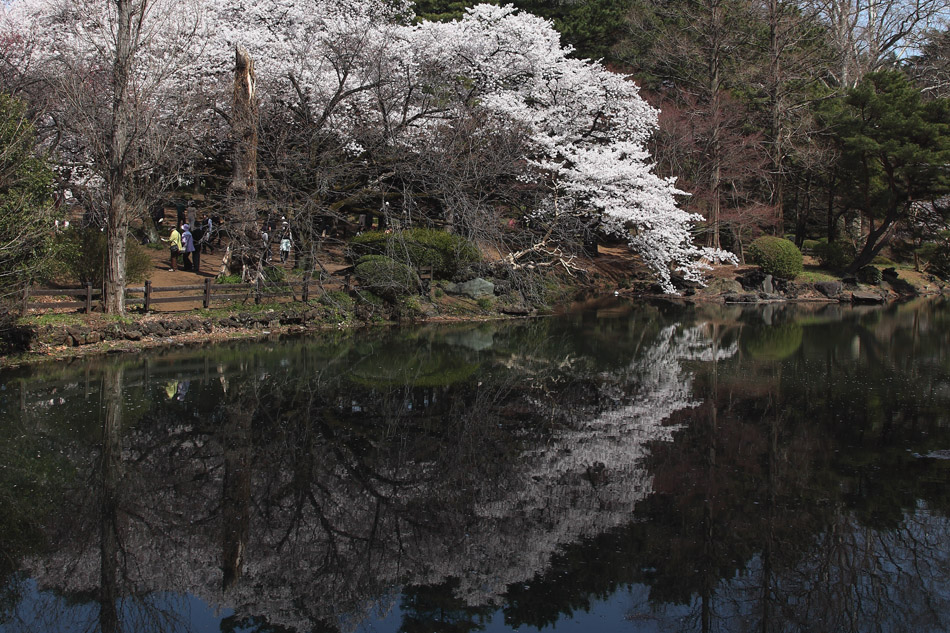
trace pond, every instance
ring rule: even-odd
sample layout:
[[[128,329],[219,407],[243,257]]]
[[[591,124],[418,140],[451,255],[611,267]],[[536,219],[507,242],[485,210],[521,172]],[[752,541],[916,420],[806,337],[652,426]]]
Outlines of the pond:
[[[832,305],[737,307],[628,303],[610,300],[555,317],[526,321],[368,330],[99,358],[0,372],[0,632],[201,632],[736,631],[943,631],[950,625],[950,302],[941,299],[866,310]]]

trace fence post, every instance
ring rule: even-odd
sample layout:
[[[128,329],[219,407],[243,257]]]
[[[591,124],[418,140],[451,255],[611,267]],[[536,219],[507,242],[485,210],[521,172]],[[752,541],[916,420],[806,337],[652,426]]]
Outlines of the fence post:
[[[308,271],[304,273],[303,279],[302,296],[302,301],[306,304],[309,300],[309,294],[310,272]]]
[[[212,281],[210,277],[206,277],[204,280],[204,289],[203,306],[206,310],[210,307],[211,299],[211,281]]]
[[[91,313],[92,293],[92,285],[90,281],[86,283],[85,308],[85,313],[87,314]]]
[[[260,277],[258,277],[255,284],[255,304],[261,304],[262,286],[262,281]]]
[[[152,284],[151,280],[145,280],[144,304],[144,308],[145,312],[150,311],[150,307],[152,288]]]

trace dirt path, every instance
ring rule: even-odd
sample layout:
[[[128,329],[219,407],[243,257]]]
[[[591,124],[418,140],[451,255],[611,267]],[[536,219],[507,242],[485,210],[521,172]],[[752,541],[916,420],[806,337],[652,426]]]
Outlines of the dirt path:
[[[149,276],[153,289],[157,288],[203,284],[206,278],[215,279],[218,275],[227,246],[226,241],[222,241],[221,245],[216,247],[213,253],[203,253],[200,258],[200,268],[198,272],[187,271],[182,268],[180,255],[178,270],[170,271],[170,255],[168,249],[148,249],[152,262]],[[329,273],[334,274],[347,266],[341,245],[334,245],[324,249],[321,259],[323,266]],[[153,304],[151,310],[159,312],[184,312],[202,307],[202,301],[197,299],[192,301]],[[272,265],[283,268],[289,276],[294,267],[293,252],[286,263],[280,264],[278,245],[272,244]],[[201,290],[182,290],[180,291],[158,291],[152,296],[163,297],[181,297],[201,295]]]

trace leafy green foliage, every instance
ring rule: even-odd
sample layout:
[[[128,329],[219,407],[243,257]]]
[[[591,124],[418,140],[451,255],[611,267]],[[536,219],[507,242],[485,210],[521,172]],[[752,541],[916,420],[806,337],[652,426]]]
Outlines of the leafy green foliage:
[[[82,284],[90,283],[94,286],[99,286],[103,283],[106,252],[106,238],[103,232],[92,227],[71,229],[61,232],[55,240],[52,273],[71,281],[77,281]],[[126,241],[126,273],[128,283],[138,283],[144,281],[149,275],[151,268],[151,258],[147,250],[133,238]]]
[[[836,241],[831,243],[823,242],[817,243],[812,249],[818,259],[821,266],[827,268],[834,270],[842,270],[847,268],[852,262],[856,255],[854,247],[849,243]]]
[[[625,28],[627,12],[633,4],[632,0],[581,0],[572,2],[544,0],[515,0],[511,3],[517,8],[552,21],[556,30],[561,34],[563,43],[573,46],[578,57],[593,59],[612,59],[612,49]],[[496,0],[470,0],[466,1],[450,0],[416,0],[415,5],[417,20],[444,21],[459,19],[467,8],[481,3],[494,4],[510,4]]]
[[[383,297],[392,300],[401,295],[410,294],[419,288],[420,281],[414,271],[405,264],[384,255],[367,255],[360,258],[355,269],[355,274],[361,285],[370,291]]]
[[[841,208],[859,210],[862,215],[877,222],[850,268],[857,269],[869,264],[884,244],[891,226],[909,219],[915,201],[936,199],[950,191],[950,99],[924,99],[920,91],[899,71],[883,71],[870,74],[843,99],[828,105],[824,116],[837,133],[836,144],[841,157],[837,166],[841,172],[839,195]]]
[[[865,266],[857,271],[857,277],[860,282],[872,285],[879,285],[884,278],[880,269],[874,266]]]
[[[432,267],[434,278],[451,278],[461,267],[480,261],[480,253],[474,244],[459,235],[431,229],[416,228],[408,230],[390,233],[376,232],[367,232],[353,238],[350,242],[351,257],[358,258],[367,255],[384,255],[409,267],[415,269],[428,266]]]
[[[761,267],[763,271],[776,277],[792,279],[803,271],[803,258],[801,253],[794,243],[782,238],[771,236],[762,236],[754,241],[749,248],[749,252],[754,261]]]
[[[943,238],[936,242],[929,242],[920,247],[917,251],[918,256],[926,262],[926,271],[942,279],[946,280],[950,279],[950,243],[948,240],[950,233],[944,231]]]
[[[44,158],[36,154],[34,129],[26,119],[24,105],[8,95],[0,94],[0,272],[0,296],[14,292],[31,277],[37,275],[48,262],[47,256],[51,246],[55,212],[52,202],[53,173]]]

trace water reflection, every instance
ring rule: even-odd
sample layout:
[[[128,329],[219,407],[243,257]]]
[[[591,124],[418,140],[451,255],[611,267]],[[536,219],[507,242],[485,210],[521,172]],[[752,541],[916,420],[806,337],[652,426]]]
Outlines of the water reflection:
[[[603,623],[603,630],[940,630],[946,619],[948,461],[926,456],[949,448],[947,312],[942,304],[928,303],[874,311],[850,311],[837,306],[756,310],[618,305],[527,323],[354,333],[79,363],[0,375],[0,462],[1,625],[5,631],[158,631],[195,629],[188,605],[196,599],[225,610],[209,630],[352,631],[388,615],[400,631],[480,631],[503,614],[506,627],[552,625],[625,588],[643,587],[625,608],[626,621]]]

